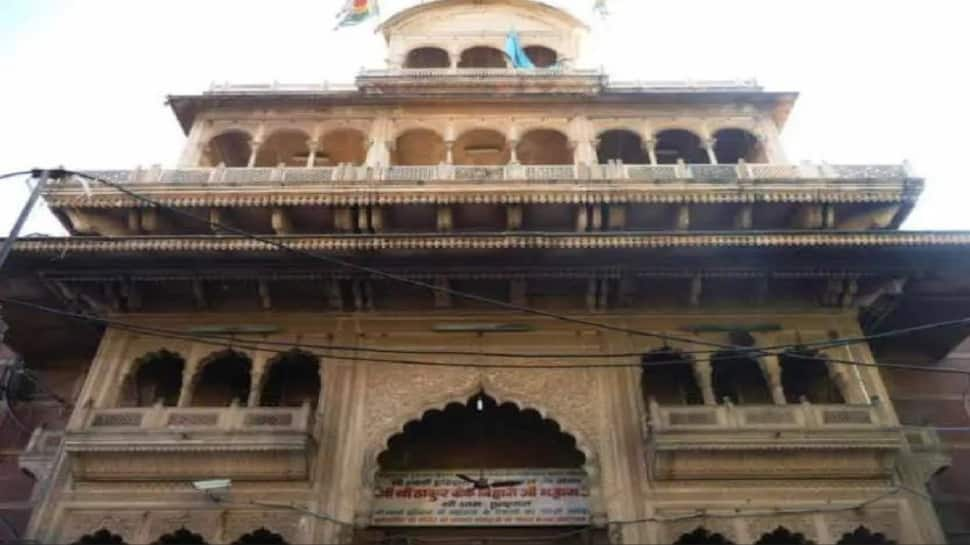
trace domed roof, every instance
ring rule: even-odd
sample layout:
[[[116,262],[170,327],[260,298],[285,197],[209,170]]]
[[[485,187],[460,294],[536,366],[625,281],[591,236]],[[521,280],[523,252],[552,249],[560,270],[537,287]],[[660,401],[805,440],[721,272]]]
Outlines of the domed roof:
[[[401,11],[391,17],[377,28],[388,40],[394,31],[403,27],[417,18],[433,16],[435,12],[463,6],[493,6],[500,9],[504,7],[519,12],[531,12],[535,17],[564,26],[588,31],[588,26],[582,21],[565,10],[545,3],[531,0],[433,0]]]

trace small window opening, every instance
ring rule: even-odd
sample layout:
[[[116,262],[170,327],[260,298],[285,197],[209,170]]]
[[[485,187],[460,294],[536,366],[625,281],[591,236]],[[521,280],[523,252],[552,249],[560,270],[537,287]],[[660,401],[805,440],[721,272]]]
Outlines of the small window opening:
[[[649,164],[649,158],[644,148],[642,139],[638,134],[627,130],[610,130],[601,134],[597,151],[598,163],[605,164],[614,160],[619,160],[626,164]]]
[[[727,397],[734,404],[772,404],[772,398],[768,385],[758,361],[744,353],[729,351],[715,354],[711,361],[712,367],[712,379],[715,396],[720,402]]]
[[[249,398],[251,360],[243,354],[234,351],[228,350],[210,358],[208,363],[204,363],[198,377],[192,397],[192,405],[202,407],[221,407],[230,405],[233,400],[238,400],[241,404],[245,404]]]
[[[679,352],[669,348],[665,348],[646,354],[642,359],[641,385],[644,397],[647,402],[652,398],[662,405],[698,405],[703,404],[703,396],[697,383],[692,364],[686,356]]]
[[[154,405],[157,401],[161,401],[164,406],[176,406],[179,399],[185,362],[183,358],[177,354],[166,350],[162,350],[140,357],[135,363],[135,369],[128,377],[123,387],[123,393],[120,405],[127,407],[145,407]]]
[[[302,405],[306,401],[310,402],[312,407],[316,407],[321,385],[319,371],[319,360],[312,355],[298,350],[294,350],[282,355],[270,362],[270,368],[262,390],[260,400],[262,406],[296,407]]]
[[[795,349],[783,353],[779,358],[782,374],[782,385],[788,403],[799,403],[803,397],[811,403],[824,404],[840,404],[846,402],[837,384],[832,380],[826,360],[819,352],[802,349]]]
[[[677,129],[671,129],[659,132],[656,136],[655,150],[659,164],[674,164],[681,160],[689,164],[706,164],[710,162],[707,152],[702,146],[701,139],[693,133],[685,130]]]
[[[407,55],[405,62],[405,68],[417,69],[434,68],[449,68],[451,64],[448,52],[442,49],[433,47],[422,47],[410,51]]]

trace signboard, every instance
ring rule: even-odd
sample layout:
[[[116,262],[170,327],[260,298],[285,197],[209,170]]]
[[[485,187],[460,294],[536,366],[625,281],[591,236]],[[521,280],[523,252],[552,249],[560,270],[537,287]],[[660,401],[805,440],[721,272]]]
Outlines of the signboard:
[[[476,489],[473,484],[458,478],[456,474],[464,474],[478,480],[481,470],[461,470],[394,472],[382,472],[377,475],[371,525],[376,526],[572,526],[586,525],[590,522],[589,493],[585,471],[569,469],[526,469],[522,470],[485,470],[484,477],[491,483],[502,481],[520,481],[516,486]]]

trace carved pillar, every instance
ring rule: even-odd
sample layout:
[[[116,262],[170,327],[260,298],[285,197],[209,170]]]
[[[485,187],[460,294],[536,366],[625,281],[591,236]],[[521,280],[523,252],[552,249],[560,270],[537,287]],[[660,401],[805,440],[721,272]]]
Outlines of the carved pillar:
[[[646,139],[643,142],[644,149],[649,157],[649,161],[651,165],[657,165],[658,163],[657,157],[656,148],[657,141],[652,138]]]
[[[265,374],[268,371],[269,353],[259,352],[253,355],[251,371],[251,378],[249,396],[247,403],[247,407],[258,407],[261,402],[262,387]]]
[[[625,205],[619,204],[610,204],[608,210],[608,216],[607,221],[608,229],[613,230],[625,230],[627,223],[627,209]]]
[[[716,405],[717,403],[713,388],[712,375],[712,366],[708,355],[701,355],[695,359],[692,366],[694,371],[695,379],[702,394],[703,400],[705,405]]]
[[[522,205],[514,204],[516,205],[507,205],[506,210],[507,230],[514,231],[521,229],[523,222],[523,209]]]
[[[382,232],[384,229],[384,221],[383,208],[376,206],[370,206],[370,223],[372,231],[376,233]]]
[[[714,165],[718,164],[718,162],[715,151],[715,147],[716,139],[712,138],[708,138],[703,141],[704,147],[707,153],[710,164]]]
[[[247,166],[252,169],[255,165],[259,151],[262,145],[262,141],[253,139],[252,143],[251,154],[248,161]]]
[[[774,354],[769,354],[761,357],[759,361],[768,383],[773,401],[776,405],[783,405],[787,403],[782,383],[781,368],[778,355]]]
[[[451,207],[446,205],[440,205],[437,210],[437,230],[444,232],[451,231],[453,227],[453,212]]]
[[[454,165],[454,150],[455,140],[448,140],[444,142],[446,154],[445,160],[446,164],[450,165]]]
[[[687,203],[677,206],[674,229],[684,231],[689,230],[691,220],[690,211],[690,207]]]
[[[751,229],[753,224],[753,206],[749,204],[745,204],[739,209],[734,222],[734,227],[737,229]]]
[[[510,151],[510,157],[509,164],[517,165],[519,162],[517,154],[517,147],[520,142],[516,139],[509,139],[508,143]]]
[[[579,205],[576,209],[576,216],[575,225],[576,231],[581,233],[587,231],[589,227],[589,218],[588,209],[586,205]]]
[[[181,408],[190,406],[192,401],[192,397],[196,375],[199,370],[199,361],[196,357],[185,363],[183,370],[181,387],[177,406]]]
[[[308,156],[306,166],[307,168],[311,168],[315,166],[315,162],[318,150],[319,141],[312,139],[307,141],[308,152]]]

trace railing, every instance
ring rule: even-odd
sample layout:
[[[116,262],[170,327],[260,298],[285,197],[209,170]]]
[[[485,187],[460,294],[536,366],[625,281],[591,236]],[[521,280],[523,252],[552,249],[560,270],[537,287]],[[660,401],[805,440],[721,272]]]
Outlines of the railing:
[[[240,430],[263,431],[308,431],[312,412],[309,404],[305,403],[300,407],[289,408],[261,407],[252,408],[242,407],[235,404],[228,407],[206,408],[175,408],[158,405],[142,408],[126,408],[92,409],[82,417],[81,427],[85,431],[131,431],[135,430],[152,431],[199,429],[219,431],[236,431]]]
[[[459,77],[488,77],[509,76],[530,78],[535,77],[589,77],[600,78],[604,77],[604,73],[598,69],[579,69],[561,66],[526,69],[519,69],[512,67],[490,68],[468,68],[454,67],[432,68],[402,68],[368,69],[360,71],[359,77],[364,79],[375,78],[402,77],[420,79]]]
[[[225,82],[212,82],[207,94],[244,94],[251,93],[255,94],[270,93],[339,93],[354,92],[358,90],[356,84],[348,83],[338,83],[326,81],[318,83],[282,83],[274,81],[268,83],[236,84]]]
[[[639,80],[627,81],[610,81],[607,85],[607,89],[611,91],[628,92],[665,90],[675,90],[679,91],[690,90],[702,90],[706,91],[722,89],[733,90],[758,90],[762,88],[754,78],[748,79],[716,80],[694,80],[690,79],[680,80],[665,80],[643,81]]]
[[[708,431],[747,429],[768,429],[772,430],[795,429],[872,429],[892,426],[877,403],[870,405],[818,405],[807,403],[787,405],[753,405],[749,406],[728,404],[712,406],[664,406],[651,399],[649,406],[649,424],[654,432]]]
[[[354,182],[369,182],[392,185],[396,183],[437,182],[480,183],[494,181],[547,182],[566,181],[581,181],[585,183],[620,183],[624,182],[737,184],[742,182],[755,183],[778,183],[803,180],[864,181],[899,181],[914,178],[907,165],[892,165],[766,164],[706,165],[681,163],[670,165],[524,165],[516,164],[488,166],[460,165],[401,166],[379,167],[346,165],[315,168],[192,168],[165,170],[158,167],[120,171],[86,171],[91,175],[101,177],[115,183],[174,185],[288,185]],[[52,189],[60,185],[80,184],[66,179],[51,184]]]

